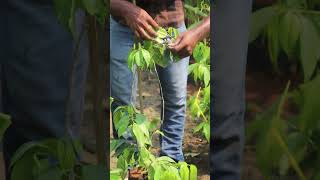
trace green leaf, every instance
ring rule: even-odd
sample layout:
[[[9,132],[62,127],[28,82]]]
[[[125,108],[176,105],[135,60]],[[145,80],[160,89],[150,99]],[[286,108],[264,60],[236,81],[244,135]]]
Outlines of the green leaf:
[[[55,11],[60,22],[67,27],[68,27],[70,18],[72,18],[71,12],[72,6],[72,0],[64,1],[66,0],[54,0],[54,5]]]
[[[305,81],[309,80],[312,76],[315,70],[316,66],[319,61],[320,53],[318,47],[320,47],[320,37],[318,32],[315,26],[312,21],[306,18],[302,18],[302,22],[303,28],[302,33],[300,37],[300,54],[301,58]]]
[[[159,44],[162,44],[163,42],[163,40],[161,38],[157,37],[153,40]]]
[[[73,146],[73,148],[77,156],[81,156],[84,151],[83,145],[82,145],[80,140],[78,139],[72,139],[71,142]]]
[[[191,113],[193,117],[199,117],[200,115],[201,110],[199,106],[199,98],[198,100],[196,96],[191,96],[191,98],[189,100],[189,105]]]
[[[203,97],[204,101],[210,103],[210,84],[206,87],[205,87],[203,91],[204,93]]]
[[[279,18],[277,17],[275,18],[273,18],[273,19],[267,27],[267,33],[268,45],[268,49],[271,61],[276,71],[279,71],[278,66],[278,58],[280,51],[279,33]]]
[[[143,68],[147,69],[150,65],[151,63],[151,57],[150,53],[146,50],[145,49],[141,49],[140,52],[140,56],[143,58],[141,58],[143,63],[142,64],[147,66]]]
[[[176,180],[177,179],[176,175],[169,172],[166,172],[166,170],[162,176],[161,176],[160,180],[168,180],[168,179],[172,180]]]
[[[161,136],[165,136],[164,133],[159,130],[157,130],[153,133],[156,134],[160,134]]]
[[[152,153],[147,150],[147,149],[143,147],[144,148],[139,148],[139,163],[140,161],[139,165],[146,167],[149,167],[152,162],[152,160],[154,157]]]
[[[206,69],[205,65],[201,64],[199,64],[198,69],[198,73],[197,71],[196,77],[197,79],[201,80],[205,79],[203,78],[204,76],[204,72]]]
[[[65,138],[58,141],[57,142],[57,154],[60,165],[60,166],[62,169],[63,170],[69,170],[73,168],[76,162],[76,157],[75,152],[72,143],[71,139]]]
[[[123,114],[124,114],[125,108],[124,106],[120,106],[116,108],[113,113],[113,118],[114,124],[117,124],[120,120]]]
[[[121,180],[121,173],[124,171],[120,169],[113,169],[115,170],[111,170],[110,173],[110,180]]]
[[[180,167],[180,174],[181,180],[189,180],[189,171],[187,163],[183,162]]]
[[[111,139],[110,148],[110,152],[114,151],[115,150],[119,147],[124,143],[125,143],[125,140],[123,139],[113,139],[112,141]]]
[[[190,167],[190,180],[197,180],[197,167],[196,166],[191,164]]]
[[[273,105],[268,109],[261,114],[259,114],[253,122],[248,125],[246,137],[250,139],[254,137],[256,141],[257,164],[262,174],[267,177],[273,170],[279,166],[279,161],[284,153],[281,147],[277,141],[275,141],[275,137],[279,137],[279,133],[281,138],[283,138],[287,127],[285,123],[278,117],[281,112],[282,107],[287,97],[288,86],[280,100],[279,100]],[[268,152],[268,156],[264,155]]]
[[[98,13],[100,9],[100,7],[103,7],[104,5],[104,4],[103,0],[82,0],[82,3],[87,12],[91,15],[94,15]]]
[[[164,173],[163,170],[160,165],[156,164],[157,165],[152,165],[152,168],[149,169],[152,170],[148,172],[149,174],[147,175],[151,178],[148,179],[160,180],[161,179],[161,175]]]
[[[270,7],[263,8],[254,12],[252,15],[251,20],[251,24],[249,41],[251,42],[255,40],[263,31],[277,13],[276,12],[276,8],[273,6],[268,6]]]
[[[147,120],[146,116],[142,114],[136,114],[135,122],[140,125],[140,124],[144,124]]]
[[[283,0],[283,1],[285,5],[288,9],[295,9],[306,8],[307,4],[306,0]]]
[[[154,119],[151,121],[150,122],[148,127],[149,131],[153,131],[157,128],[160,121],[160,119]]]
[[[140,68],[141,68],[143,64],[142,60],[143,62],[143,57],[141,53],[141,50],[138,50],[134,57],[135,61],[135,64]]]
[[[122,116],[119,122],[115,123],[115,127],[118,133],[118,135],[119,137],[123,135],[127,129],[130,121],[129,118],[129,116],[127,115],[123,115],[125,116]]]
[[[315,175],[314,175],[312,180],[319,180],[320,178],[320,171],[315,172]]]
[[[199,76],[199,66],[202,64],[197,63],[195,68],[193,70],[193,77],[195,82],[197,82],[197,80]]]
[[[153,49],[153,45],[154,46],[152,41],[150,40],[145,40],[143,43],[144,48],[148,51],[151,51]]]
[[[204,68],[203,74],[203,78],[205,86],[208,86],[210,82],[210,72],[209,68],[205,67],[207,68]]]
[[[3,138],[4,133],[9,126],[10,126],[11,122],[10,117],[7,115],[0,113],[0,143],[2,140],[2,136]]]
[[[181,61],[181,59],[178,54],[170,51],[170,57],[173,61],[174,62],[178,62],[180,59]]]
[[[134,65],[135,59],[135,55],[137,51],[137,50],[132,49],[129,53],[128,58],[128,65],[129,69],[133,72]]]
[[[159,180],[181,180],[178,169],[176,167],[170,166],[164,166],[163,171],[162,169],[157,171],[156,173],[159,174],[160,177]]]
[[[320,97],[315,95],[319,93],[320,85],[320,75],[319,75],[314,78],[314,80],[308,82],[300,86],[298,90],[296,91],[297,95],[296,94],[295,99],[300,98],[301,100],[300,104],[298,104],[300,111],[300,112],[297,118],[298,126],[301,131],[307,134],[308,132],[320,127],[319,117],[320,117],[320,109],[319,111],[320,103]]]
[[[117,168],[119,168],[123,170],[122,178],[127,172],[128,166],[128,165],[124,157],[123,156],[119,156],[121,157],[118,157],[117,166]]]
[[[129,117],[127,116],[123,116],[120,120],[118,124],[118,130],[117,128],[118,136],[120,137],[125,133],[127,129],[130,122],[129,121]]]
[[[15,162],[13,166],[10,167],[12,168],[11,175],[11,180],[34,180],[33,173],[32,175],[33,169],[33,168],[35,165],[35,163],[33,159],[32,153],[28,153],[24,155],[26,156],[21,157],[18,161]]]
[[[60,168],[55,167],[55,168],[50,169],[47,171],[41,174],[37,177],[37,180],[61,180],[63,173]]]
[[[71,32],[74,38],[76,37],[76,21],[75,16],[77,15],[75,15],[77,7],[76,4],[77,4],[77,0],[71,0],[72,2],[71,8],[70,11],[70,16],[68,21],[68,25],[69,29]]]
[[[168,30],[167,30],[169,35],[174,39],[176,39],[178,37],[179,33],[179,32],[176,28],[170,27],[169,26]]]
[[[300,35],[302,26],[299,16],[294,13],[290,11],[289,11],[281,18],[280,23],[280,37],[279,35],[281,45],[284,50],[289,56],[294,53],[294,49],[297,45],[298,40]]]
[[[11,168],[27,154],[28,154],[28,152],[32,154],[36,151],[40,151],[38,150],[41,149],[44,151],[48,150],[47,147],[37,142],[28,142],[19,147],[18,149],[14,154],[11,160],[10,166]]]
[[[196,14],[203,17],[207,17],[209,15],[205,13],[200,10],[198,9],[200,8],[194,7],[188,4],[184,4],[184,8],[189,11],[191,11]]]
[[[167,31],[163,28],[160,27],[157,31],[157,38],[163,39],[164,38],[167,36]]]
[[[297,162],[301,162],[305,156],[308,149],[308,143],[309,139],[303,134],[298,132],[293,132],[288,135],[288,147],[290,151],[293,155],[297,161]]]
[[[205,61],[210,58],[210,48],[207,46],[202,42],[201,42],[199,43],[198,43],[194,49],[193,54],[193,56],[196,62]]]
[[[169,64],[169,63],[168,59],[163,57],[163,52],[161,51],[164,51],[159,48],[154,48],[151,53],[152,54],[152,58],[155,62],[158,65],[164,68],[168,66]]]
[[[203,127],[203,133],[205,137],[208,142],[210,141],[210,126],[209,122],[206,122]]]
[[[171,158],[167,156],[160,156],[162,157],[158,157],[157,160],[158,162],[162,162],[163,164],[163,162],[170,163],[175,163],[175,161]]]
[[[99,0],[98,7],[98,11],[95,16],[96,16],[98,22],[103,28],[105,25],[106,19],[109,15],[110,3],[109,1],[111,0]]]
[[[280,159],[279,166],[279,173],[281,176],[285,176],[286,175],[288,171],[290,166],[289,167],[289,163],[288,156],[287,155],[283,155]]]
[[[146,125],[147,124],[140,124],[139,126],[142,131],[147,138],[149,137],[149,131]]]
[[[188,66],[188,74],[194,73],[193,72],[197,66],[197,64],[192,64]]]
[[[295,155],[291,152],[287,143],[289,138],[286,135],[288,125],[286,123],[281,117],[284,105],[287,100],[288,96],[288,91],[290,83],[288,83],[286,88],[283,94],[280,99],[276,104],[276,106],[272,106],[271,110],[266,113],[259,119],[261,123],[260,126],[255,126],[259,124],[258,123],[251,127],[256,127],[259,132],[257,137],[255,137],[257,142],[258,142],[256,147],[257,151],[257,162],[263,174],[267,177],[271,174],[275,168],[279,168],[279,164],[281,163],[281,156],[286,155],[291,166],[295,171],[300,179],[306,179],[300,166],[299,165]],[[264,155],[268,152],[268,156]]]
[[[108,172],[106,168],[104,167],[93,165],[86,165],[81,168],[81,180],[100,180],[107,179],[108,177]]]
[[[52,168],[49,162],[48,158],[41,154],[34,153],[33,156],[33,160],[34,158],[35,165],[33,169],[33,175],[37,177],[40,175],[44,174],[45,173],[51,168]]]
[[[146,139],[139,125],[135,124],[133,124],[132,128],[134,136],[135,136],[138,143],[139,147],[144,147],[145,143],[146,143]]]
[[[202,122],[194,128],[194,133],[198,132],[204,127],[205,123],[206,122]]]

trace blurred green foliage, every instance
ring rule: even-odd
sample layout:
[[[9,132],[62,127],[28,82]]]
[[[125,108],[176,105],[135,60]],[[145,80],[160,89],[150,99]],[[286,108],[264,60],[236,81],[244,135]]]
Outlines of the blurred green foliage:
[[[301,77],[304,81],[296,88],[290,88],[290,81],[283,94],[277,102],[263,112],[258,114],[253,122],[248,125],[247,132],[247,139],[253,139],[256,143],[256,153],[257,163],[263,175],[268,179],[276,176],[282,179],[292,179],[293,176],[302,179],[320,180],[320,98],[319,94],[320,84],[319,66],[320,52],[320,11],[318,11],[320,1],[316,0],[280,0],[274,4],[255,11],[252,16],[252,22],[250,38],[250,42],[253,43],[260,40],[264,43],[275,71],[279,71],[278,63],[283,59],[279,58],[281,53],[285,54],[289,60],[300,65]],[[293,112],[290,116],[285,113],[291,106],[295,107],[297,112]]]

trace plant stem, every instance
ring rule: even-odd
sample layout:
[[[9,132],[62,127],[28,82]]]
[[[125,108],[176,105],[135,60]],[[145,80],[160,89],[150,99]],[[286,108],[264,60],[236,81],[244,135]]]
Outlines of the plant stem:
[[[141,114],[144,114],[143,108],[144,110],[143,104],[142,89],[142,74],[141,70],[137,67],[138,75],[138,90],[139,96],[140,110]],[[136,0],[133,0],[133,4],[136,5]],[[139,47],[140,49],[141,47],[140,41],[138,45]]]
[[[144,114],[143,100],[142,93],[142,71],[138,68],[137,67],[138,75],[138,90],[139,96],[140,110],[141,114]]]
[[[65,136],[71,138],[72,138],[71,134],[69,133],[71,132],[70,125],[72,113],[71,109],[72,103],[71,105],[72,98],[72,94],[75,81],[75,75],[74,77],[76,67],[79,62],[79,55],[80,43],[83,36],[86,28],[85,26],[86,24],[84,23],[83,27],[81,27],[80,33],[75,43],[75,47],[73,51],[73,59],[70,70],[69,78],[69,86],[68,93],[66,98],[65,111]]]
[[[65,136],[68,138],[70,138],[70,142],[71,142],[74,149],[75,151],[75,147],[72,140],[73,138],[71,134],[70,134],[72,130],[70,129],[70,125],[72,114],[72,96],[75,80],[75,74],[76,66],[78,65],[79,61],[79,53],[80,45],[82,38],[84,35],[86,28],[86,23],[84,23],[80,30],[79,36],[77,38],[75,42],[75,47],[73,51],[73,60],[71,65],[70,74],[69,79],[70,77],[69,83],[69,87],[67,96],[66,100],[65,111]],[[75,178],[74,170],[72,169],[68,177],[69,180],[74,180]],[[79,157],[79,154],[77,154],[75,155]]]
[[[206,117],[200,107],[198,103],[196,103],[196,105],[200,112],[200,114],[203,118],[205,121],[205,122],[209,122],[208,121]],[[197,94],[196,99],[198,99],[201,91],[201,87],[200,87]]]
[[[163,92],[161,82],[159,76],[159,74],[156,67],[155,66],[155,70],[157,77],[160,89],[161,101],[162,106],[161,113],[161,125],[164,117],[164,104],[165,106],[164,101]]]
[[[88,18],[89,27],[88,32],[89,40],[90,60],[92,71],[92,75],[93,91],[97,93],[94,94],[93,103],[94,110],[93,117],[95,121],[96,143],[96,152],[98,164],[104,167],[106,166],[106,158],[107,160],[106,153],[106,141],[104,137],[107,135],[104,124],[104,120],[103,111],[104,113],[103,104],[103,89],[98,86],[102,83],[107,83],[105,82],[99,82],[101,81],[99,64],[99,60],[98,31],[96,18],[92,16],[87,16]]]
[[[109,40],[110,38],[109,31],[108,28],[110,27],[105,25],[103,29],[103,36],[104,34],[103,43],[104,62],[105,64],[105,79],[104,79],[107,84],[103,83],[105,85],[103,89],[105,89],[106,93],[106,97],[107,107],[105,112],[107,112],[106,117],[109,117],[110,109],[110,97],[109,99],[110,91],[110,72],[109,74],[110,66],[110,55],[109,57],[110,51],[109,53],[110,49]],[[106,151],[106,159],[107,169],[110,169],[110,155],[109,157],[110,151],[110,140],[109,142],[110,137],[110,133],[107,132],[105,135],[108,137],[105,140],[107,146]],[[110,130],[110,122],[107,122],[106,125],[106,130]],[[109,25],[109,18],[106,18],[106,24]],[[106,4],[109,4],[109,2],[106,2]],[[112,119],[110,118],[106,118],[110,120]],[[108,1],[110,0],[106,0]]]

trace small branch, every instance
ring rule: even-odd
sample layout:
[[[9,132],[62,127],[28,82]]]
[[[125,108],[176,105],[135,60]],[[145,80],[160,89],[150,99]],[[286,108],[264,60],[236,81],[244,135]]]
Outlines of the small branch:
[[[104,138],[107,134],[104,123],[104,118],[103,113],[104,115],[103,100],[103,89],[99,85],[107,82],[102,82],[100,74],[100,69],[99,67],[100,63],[99,58],[98,31],[96,17],[88,16],[89,29],[88,30],[89,42],[90,58],[90,62],[92,70],[92,76],[93,90],[95,94],[93,101],[93,105],[94,109],[93,118],[95,120],[96,144],[96,152],[98,164],[104,167],[106,166],[106,158],[107,160],[106,153],[106,139]]]
[[[156,67],[155,66],[155,70],[157,77],[160,89],[161,101],[162,106],[161,113],[161,121],[163,121],[164,115],[164,104],[165,106],[164,102],[165,104],[164,100],[162,87],[158,72]]]
[[[75,75],[74,77],[76,67],[79,63],[79,53],[80,45],[82,38],[84,35],[86,27],[86,23],[84,23],[80,31],[80,33],[78,37],[75,42],[75,47],[73,51],[73,59],[70,70],[69,78],[69,87],[66,99],[65,110],[65,136],[72,138],[70,132],[70,123],[72,114],[71,112],[71,108],[72,104],[71,103],[72,99],[72,95],[75,81]]]
[[[204,113],[201,109],[198,103],[196,103],[197,108],[200,110],[200,114],[207,123],[208,121],[208,120],[204,114]],[[200,99],[199,98],[201,90],[201,87],[200,87],[197,94],[196,99]]]
[[[141,114],[144,114],[143,100],[142,93],[142,71],[138,68],[137,67],[138,75],[138,90],[139,96],[140,110]]]
[[[144,114],[143,108],[144,110],[143,104],[142,89],[142,78],[141,80],[142,76],[141,78],[142,74],[141,71],[137,66],[138,76],[138,91],[139,95],[140,109],[141,114]],[[133,0],[133,4],[136,5],[136,0]],[[139,44],[139,48],[141,46],[140,42]],[[135,41],[137,41],[136,39]]]

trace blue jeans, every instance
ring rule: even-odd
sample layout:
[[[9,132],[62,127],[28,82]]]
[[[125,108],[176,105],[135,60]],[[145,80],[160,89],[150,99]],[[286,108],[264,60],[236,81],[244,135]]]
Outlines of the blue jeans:
[[[245,77],[249,27],[249,23],[251,7],[251,0],[215,0],[216,5],[212,11],[212,45],[213,49],[212,54],[212,70],[211,75],[212,79],[211,108],[211,116],[212,120],[211,127],[211,178],[215,180],[241,180],[241,171],[244,143],[244,128],[245,100]]]
[[[3,104],[3,112],[9,114],[12,118],[12,124],[4,136],[3,143],[4,156],[7,169],[13,154],[20,145],[28,141],[39,140],[46,138],[58,138],[64,136],[65,122],[64,118],[66,99],[69,89],[69,85],[71,64],[73,60],[72,54],[74,47],[73,39],[71,35],[64,26],[59,23],[53,8],[52,1],[50,0],[40,2],[29,0],[7,0],[1,6],[1,14],[5,13],[2,23],[6,24],[1,27],[0,39],[7,38],[0,44],[1,58],[0,70],[2,98]],[[80,122],[84,99],[84,91],[88,61],[86,41],[84,37],[80,47],[80,63],[76,66],[75,83],[72,89],[71,125],[73,130],[72,134],[78,137]],[[9,179],[9,173],[7,172],[7,179]]]
[[[161,152],[162,155],[166,155],[178,161],[183,161],[184,159],[182,148],[182,144],[184,132],[184,125],[186,114],[186,102],[187,94],[186,89],[188,72],[189,56],[175,63],[170,63],[169,67],[163,68],[157,67],[164,97],[164,115],[161,129],[165,136],[160,138]],[[132,31],[127,27],[118,23],[111,18],[110,23],[110,54],[111,60],[110,64],[111,78],[111,95],[115,100],[112,109],[120,105],[133,104],[135,100],[136,84],[136,77],[133,81],[133,73],[128,69],[127,60],[128,53],[133,46],[134,40],[133,42],[134,35]],[[179,31],[181,32],[186,30],[185,26],[180,26]]]

